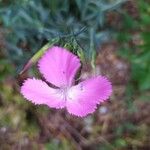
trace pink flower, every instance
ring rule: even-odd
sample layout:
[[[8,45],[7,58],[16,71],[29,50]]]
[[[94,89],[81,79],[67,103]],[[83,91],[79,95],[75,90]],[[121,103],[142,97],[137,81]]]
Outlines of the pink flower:
[[[67,50],[63,48],[55,46],[51,48],[50,48],[39,61],[38,66],[39,66],[39,70],[47,81],[55,86],[55,88],[50,87],[47,83],[41,80],[35,78],[31,79],[30,78],[26,80],[21,88],[21,92],[25,98],[32,102],[32,103],[39,104],[45,104],[52,108],[62,108],[66,107],[69,113],[73,114],[74,115],[82,117],[94,112],[97,106],[97,104],[99,104],[105,100],[110,96],[112,92],[112,88],[111,84],[107,79],[106,77],[101,76],[93,77],[84,81],[79,83],[80,84],[75,85],[75,76],[77,72],[81,65],[80,62],[79,58]]]

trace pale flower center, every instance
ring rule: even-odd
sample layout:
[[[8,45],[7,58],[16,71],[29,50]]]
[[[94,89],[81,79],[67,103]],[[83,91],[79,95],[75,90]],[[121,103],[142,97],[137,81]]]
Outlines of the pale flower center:
[[[71,87],[72,86],[68,87],[63,87],[59,89],[60,94],[62,99],[66,101],[68,100],[72,101],[75,97],[76,99],[80,92],[80,96],[81,95],[83,91],[84,93],[84,89],[82,84],[81,84],[77,86],[73,86]]]
[[[60,94],[62,99],[66,100],[64,101],[71,100],[75,97],[75,94],[76,96],[75,91],[73,87],[63,87],[59,89]]]

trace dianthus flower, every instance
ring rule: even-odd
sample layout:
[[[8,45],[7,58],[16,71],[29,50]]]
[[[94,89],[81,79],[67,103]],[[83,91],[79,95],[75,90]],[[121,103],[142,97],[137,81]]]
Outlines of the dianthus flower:
[[[54,86],[50,86],[45,82],[41,80],[33,78],[28,78],[23,84],[21,88],[21,92],[24,97],[28,100],[35,104],[44,104],[52,108],[58,108],[56,109],[66,108],[69,113],[78,116],[83,117],[89,114],[94,112],[98,104],[109,98],[112,92],[112,88],[111,84],[106,77],[102,76],[96,76],[81,82],[75,85],[75,76],[81,65],[80,63],[80,59],[75,55],[64,48],[54,46],[48,49],[39,61],[38,66],[39,70],[48,83]]]

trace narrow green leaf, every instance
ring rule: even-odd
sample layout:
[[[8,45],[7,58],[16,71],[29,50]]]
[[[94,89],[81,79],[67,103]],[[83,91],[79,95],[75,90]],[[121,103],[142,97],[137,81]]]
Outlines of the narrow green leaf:
[[[39,59],[45,52],[46,50],[47,52],[47,49],[51,47],[59,41],[59,38],[54,38],[56,39],[53,39],[50,41],[39,50],[38,49],[37,54],[36,52],[33,56],[27,63],[24,67],[23,69],[19,74],[21,75],[22,74],[29,69],[32,65],[36,63]]]

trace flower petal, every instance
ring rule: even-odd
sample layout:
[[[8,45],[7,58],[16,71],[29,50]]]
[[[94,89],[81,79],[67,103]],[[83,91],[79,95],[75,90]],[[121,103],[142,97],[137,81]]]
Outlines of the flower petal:
[[[105,77],[99,76],[98,77],[94,77],[90,79],[88,79],[82,82],[75,86],[71,87],[69,91],[68,90],[66,106],[69,113],[82,117],[85,116],[90,113],[94,112],[96,108],[96,105],[102,102],[108,98],[111,94],[112,92],[112,88],[111,84]]]
[[[21,92],[24,97],[33,103],[38,104],[45,104],[49,106],[49,107],[58,108],[63,108],[65,106],[65,102],[63,94],[60,89],[54,89],[48,86],[44,81],[36,79],[32,78],[34,79],[28,79],[26,80],[21,88]]]
[[[53,84],[58,87],[67,86],[72,85],[75,75],[80,66],[80,60],[73,54],[67,50],[63,48],[55,46],[51,48],[50,48],[39,61],[39,64],[38,64],[40,72],[41,72],[47,81]]]

